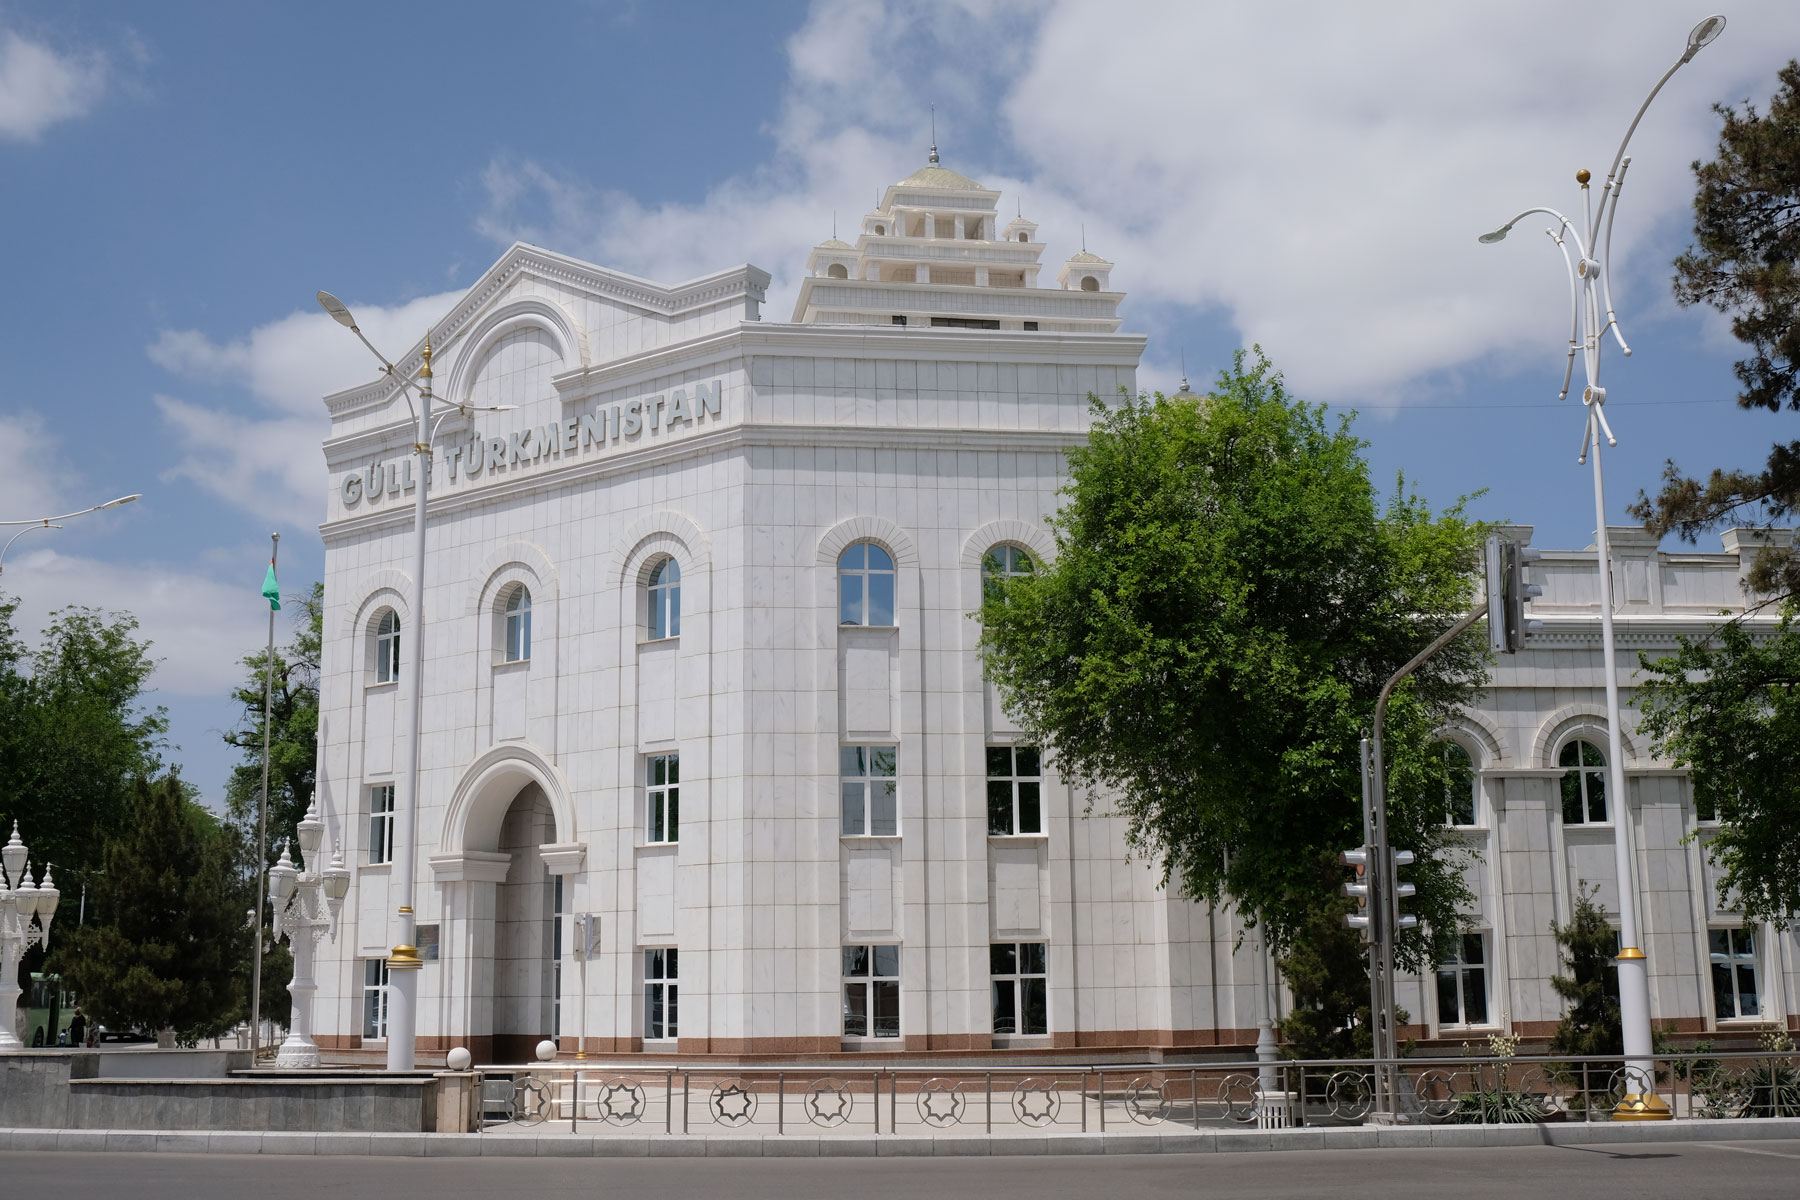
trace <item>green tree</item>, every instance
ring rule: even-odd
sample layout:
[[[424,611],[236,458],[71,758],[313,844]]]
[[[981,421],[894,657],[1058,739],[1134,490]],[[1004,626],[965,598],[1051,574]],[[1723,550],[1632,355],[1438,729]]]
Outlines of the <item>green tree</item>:
[[[1329,428],[1323,410],[1295,401],[1260,352],[1253,365],[1241,354],[1206,398],[1141,397],[1108,409],[1097,401],[1089,441],[1071,452],[1064,506],[1051,520],[1058,555],[1034,574],[995,583],[979,611],[984,668],[1023,730],[1055,753],[1061,774],[1127,819],[1130,844],[1187,895],[1211,903],[1228,897],[1281,954],[1315,922],[1321,902],[1344,877],[1320,864],[1362,840],[1358,742],[1384,680],[1467,610],[1483,531],[1456,507],[1436,515],[1402,483],[1383,509],[1347,418]],[[1395,697],[1387,733],[1393,842],[1417,850],[1420,929],[1401,944],[1400,959],[1415,970],[1434,962],[1432,930],[1455,932],[1471,900],[1462,878],[1459,845],[1442,826],[1445,766],[1430,748],[1432,730],[1485,679],[1486,651],[1477,638],[1464,638],[1427,664]]]
[[[1338,1059],[1371,1056],[1373,1049],[1367,950],[1360,933],[1347,927],[1344,919],[1354,908],[1354,903],[1335,889],[1343,878],[1334,856],[1321,854],[1316,860],[1318,879],[1312,894],[1316,900],[1277,964],[1292,994],[1294,1003],[1278,1024],[1278,1032],[1287,1052],[1297,1059]],[[1397,1025],[1404,1025],[1410,1018],[1404,1009],[1397,1012]]]
[[[276,649],[270,703],[269,866],[279,857],[280,838],[290,835],[312,801],[316,784],[319,717],[319,681],[323,610],[323,585],[315,582],[306,594],[288,599],[293,616],[293,636],[285,648]],[[230,816],[246,825],[254,846],[263,764],[264,680],[268,657],[264,650],[244,658],[247,680],[233,691],[233,700],[242,708],[236,726],[224,734],[225,742],[241,751],[241,761],[233,768],[225,791]]]
[[[48,968],[60,973],[81,998],[90,1016],[112,1027],[148,1031],[173,1029],[184,1042],[219,1032],[242,1015],[250,933],[245,917],[253,903],[240,868],[244,852],[237,831],[197,804],[176,773],[151,781],[139,779],[133,786],[122,822],[104,842],[104,871],[91,884],[87,923],[58,929]]]
[[[1683,305],[1706,304],[1730,316],[1734,333],[1752,352],[1733,368],[1742,386],[1737,401],[1743,409],[1800,410],[1800,63],[1792,60],[1779,73],[1779,87],[1765,113],[1746,101],[1742,107],[1714,106],[1723,121],[1716,159],[1692,164],[1698,183],[1695,199],[1695,245],[1675,260],[1674,294]],[[1704,482],[1684,476],[1673,460],[1666,465],[1663,488],[1654,499],[1642,494],[1630,511],[1656,532],[1675,531],[1688,540],[1731,521],[1780,521],[1800,509],[1800,441],[1776,442],[1762,471],[1714,470]],[[1790,547],[1767,545],[1760,549],[1749,581],[1754,590],[1777,594],[1800,594],[1800,556]]]
[[[1602,908],[1593,900],[1598,890],[1581,881],[1573,898],[1571,918],[1565,925],[1553,921],[1550,928],[1561,950],[1563,967],[1569,972],[1551,977],[1553,988],[1568,1006],[1549,1042],[1550,1054],[1579,1058],[1622,1054],[1623,1046],[1616,964],[1616,936]]]
[[[1706,843],[1707,852],[1723,869],[1716,883],[1722,905],[1743,911],[1748,920],[1769,920],[1784,928],[1800,908],[1800,754],[1800,624],[1791,603],[1771,636],[1754,636],[1738,622],[1724,623],[1709,640],[1681,639],[1676,654],[1654,661],[1640,656],[1648,677],[1638,694],[1642,728],[1652,739],[1655,752],[1688,769],[1697,808],[1722,822]]]

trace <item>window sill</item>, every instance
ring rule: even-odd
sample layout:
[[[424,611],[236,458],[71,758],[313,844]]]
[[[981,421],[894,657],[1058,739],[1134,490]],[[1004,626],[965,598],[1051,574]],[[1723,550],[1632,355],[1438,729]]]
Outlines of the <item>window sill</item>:
[[[637,642],[638,647],[658,646],[678,644],[681,636],[677,634],[666,637],[656,638],[640,637]]]
[[[895,625],[869,625],[840,622],[839,630],[864,630],[874,632],[893,632],[898,630],[899,626]]]
[[[989,844],[1014,844],[1030,842],[1042,842],[1047,841],[1049,836],[1047,832],[1034,833],[996,834],[989,832],[988,837]]]
[[[900,842],[902,835],[898,834],[887,835],[875,834],[843,834],[839,836],[841,842],[862,843],[877,843]]]
[[[670,850],[677,849],[680,844],[679,840],[672,841],[650,842],[650,841],[635,843],[634,850]]]
[[[366,862],[359,865],[359,873],[389,874],[393,865],[391,861]]]
[[[1041,1048],[1049,1046],[1052,1040],[1050,1033],[1038,1034],[996,1034],[991,1035],[995,1048]]]
[[[902,1045],[904,1038],[898,1034],[894,1036],[868,1037],[848,1036],[841,1038],[841,1049],[846,1052],[872,1052],[889,1050]]]
[[[1503,1026],[1495,1024],[1462,1025],[1456,1024],[1439,1024],[1438,1029],[1438,1037],[1472,1035],[1479,1036],[1502,1035],[1506,1032]]]
[[[528,669],[532,660],[527,657],[519,659],[510,660],[502,658],[497,658],[492,662],[493,669],[499,671]]]
[[[1735,1017],[1715,1017],[1715,1025],[1720,1029],[1762,1029],[1769,1028],[1772,1021],[1778,1019],[1768,1016],[1739,1016]]]
[[[365,683],[365,693],[397,689],[399,680],[393,680]]]

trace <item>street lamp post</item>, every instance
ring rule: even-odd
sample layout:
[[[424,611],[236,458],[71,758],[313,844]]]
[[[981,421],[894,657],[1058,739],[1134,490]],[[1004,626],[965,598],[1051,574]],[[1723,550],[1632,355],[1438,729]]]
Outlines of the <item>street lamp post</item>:
[[[50,927],[60,896],[48,865],[42,870],[38,884],[32,884],[28,847],[21,841],[16,820],[9,840],[0,853],[0,1052],[23,1048],[13,1025],[20,990],[16,979],[23,953],[34,944],[48,945]]]
[[[1669,1119],[1669,1107],[1655,1094],[1647,960],[1640,945],[1636,889],[1632,886],[1630,822],[1625,790],[1609,552],[1600,445],[1617,446],[1603,409],[1608,395],[1601,383],[1601,353],[1609,331],[1626,357],[1632,353],[1621,332],[1610,294],[1610,240],[1622,185],[1632,160],[1624,152],[1645,111],[1672,75],[1719,35],[1727,21],[1713,14],[1692,28],[1682,55],[1657,82],[1639,108],[1617,150],[1596,210],[1589,187],[1590,174],[1585,168],[1576,172],[1585,217],[1580,230],[1569,217],[1549,207],[1530,208],[1479,240],[1487,245],[1502,240],[1520,219],[1539,213],[1554,219],[1546,233],[1562,252],[1569,275],[1572,313],[1565,377],[1560,398],[1566,398],[1577,352],[1581,354],[1587,383],[1582,398],[1587,414],[1580,464],[1591,456],[1596,519],[1596,544],[1609,754],[1609,789],[1613,797],[1615,865],[1618,887],[1621,949],[1617,961],[1625,1069],[1624,1095],[1615,1111],[1615,1119]],[[1569,243],[1574,242],[1577,258],[1570,257]]]
[[[0,527],[21,527],[0,548],[0,572],[2,572],[5,555],[19,538],[37,529],[61,529],[60,522],[91,513],[124,505],[140,499],[142,494],[130,494],[83,510],[54,516],[25,520],[0,521]]]
[[[414,520],[412,619],[414,623],[414,650],[408,668],[410,689],[405,792],[396,798],[396,840],[394,869],[399,885],[396,925],[397,938],[387,964],[389,973],[387,1037],[387,1070],[413,1070],[418,974],[422,966],[415,942],[415,872],[422,696],[423,633],[427,502],[431,477],[431,443],[438,427],[432,423],[432,350],[428,333],[424,346],[417,405],[413,403],[413,384],[362,333],[349,309],[331,293],[319,291],[317,301],[336,322],[350,329],[382,364],[382,371],[402,390],[416,420],[415,451],[419,477],[415,495]],[[444,415],[477,411],[510,411],[514,405],[485,406],[453,405]]]
[[[334,852],[330,865],[321,871],[317,865],[324,824],[317,815],[315,801],[296,829],[302,860],[298,871],[285,845],[279,862],[269,870],[269,885],[273,900],[273,930],[277,939],[286,934],[293,951],[293,977],[288,987],[292,1000],[288,1036],[277,1052],[276,1066],[283,1068],[307,1068],[320,1066],[319,1050],[312,1036],[315,983],[313,975],[314,951],[321,936],[328,932],[335,941],[338,921],[351,876],[338,852]]]

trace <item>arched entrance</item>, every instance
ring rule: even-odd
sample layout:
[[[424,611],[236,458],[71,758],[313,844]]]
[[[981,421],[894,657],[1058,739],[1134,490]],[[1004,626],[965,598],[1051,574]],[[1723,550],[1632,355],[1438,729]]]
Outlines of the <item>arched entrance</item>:
[[[530,1062],[537,1042],[557,1036],[556,1017],[559,977],[555,919],[563,877],[550,875],[537,847],[556,841],[554,820],[548,800],[537,783],[530,783],[519,790],[500,823],[498,850],[510,858],[505,879],[498,885],[494,917],[493,1010],[494,1053],[501,1062]]]

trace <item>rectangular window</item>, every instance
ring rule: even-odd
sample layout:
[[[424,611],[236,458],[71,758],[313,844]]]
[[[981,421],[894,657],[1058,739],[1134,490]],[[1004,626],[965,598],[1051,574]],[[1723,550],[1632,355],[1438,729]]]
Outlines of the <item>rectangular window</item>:
[[[990,967],[992,979],[993,1030],[994,1034],[1039,1035],[1048,1034],[1047,1008],[1046,945],[1042,943],[1005,943],[990,945]]]
[[[1041,755],[1036,747],[989,746],[986,751],[988,830],[991,835],[1040,834],[1044,831],[1041,800]]]
[[[1458,957],[1438,966],[1437,973],[1438,1019],[1440,1026],[1475,1026],[1488,1024],[1488,1010],[1485,941],[1486,934],[1470,933],[1461,936]]]
[[[1761,1016],[1754,934],[1750,929],[1714,929],[1709,931],[1711,975],[1715,1000],[1715,1017],[1720,1020]]]
[[[1038,331],[1040,324],[1036,321],[1025,321],[1022,328],[1026,331]]]
[[[897,746],[845,746],[840,748],[841,834],[845,836],[897,836]]]
[[[895,945],[843,946],[844,1034],[845,1038],[899,1038],[899,991],[900,947]]]
[[[551,959],[552,1039],[560,1038],[561,1032],[562,961],[564,944],[563,927],[565,887],[565,877],[561,875],[551,875],[552,935]]]
[[[891,316],[891,324],[899,326],[905,326],[909,323],[906,315],[896,314]]]
[[[372,786],[369,790],[369,822],[368,863],[373,864],[383,864],[391,862],[393,857],[395,814],[395,787],[391,784]]]
[[[362,1037],[366,1039],[381,1039],[386,1037],[388,1002],[389,970],[386,959],[365,959],[364,967]]]
[[[678,841],[679,817],[679,777],[678,754],[650,756],[646,761],[646,841],[650,843],[673,843]]]
[[[657,948],[644,951],[644,987],[645,1009],[644,1039],[649,1040],[666,1040],[678,1037],[678,951],[674,948]]]

